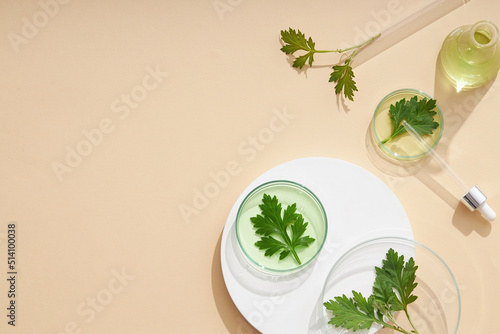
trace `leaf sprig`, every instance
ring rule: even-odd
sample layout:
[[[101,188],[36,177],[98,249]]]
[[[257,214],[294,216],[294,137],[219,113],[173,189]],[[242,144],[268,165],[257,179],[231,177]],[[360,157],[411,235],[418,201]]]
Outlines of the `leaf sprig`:
[[[360,292],[352,291],[353,297],[349,298],[345,294],[337,297],[324,303],[325,308],[330,311],[333,316],[328,322],[336,327],[341,327],[355,331],[359,329],[369,329],[375,322],[385,328],[387,327],[405,334],[419,334],[408,312],[408,305],[414,302],[418,298],[412,293],[418,284],[416,281],[416,270],[418,269],[412,257],[406,263],[403,255],[399,256],[391,247],[386,254],[386,259],[382,261],[382,267],[375,267],[376,276],[372,294],[366,299]],[[412,328],[411,332],[398,324],[394,316],[396,311],[404,311]]]
[[[310,36],[308,39],[300,30],[289,28],[289,30],[281,30],[281,38],[285,44],[280,50],[287,54],[293,54],[298,51],[305,51],[306,53],[296,57],[292,65],[293,67],[302,69],[305,64],[312,66],[314,62],[314,54],[319,53],[343,53],[351,50],[355,50],[345,60],[343,64],[338,64],[332,67],[333,71],[330,75],[329,82],[336,82],[335,89],[336,94],[343,92],[344,96],[350,100],[353,101],[355,91],[358,91],[354,78],[355,76],[351,64],[356,53],[367,44],[380,36],[380,33],[362,43],[345,49],[327,50],[315,50],[315,43]]]
[[[419,101],[417,96],[413,96],[410,100],[402,99],[390,106],[389,110],[390,118],[393,124],[393,130],[391,135],[380,143],[384,144],[393,138],[407,131],[403,123],[403,119],[420,135],[432,134],[434,129],[435,129],[440,125],[434,119],[436,104],[436,100],[432,99],[423,98]]]
[[[262,235],[261,239],[255,243],[258,248],[265,251],[265,256],[271,256],[280,251],[279,259],[283,260],[291,253],[298,264],[302,264],[300,259],[295,250],[299,247],[307,247],[316,240],[309,236],[303,236],[306,230],[308,224],[300,213],[296,213],[296,203],[288,206],[284,211],[282,217],[282,207],[276,196],[271,196],[264,193],[262,203],[259,207],[262,213],[250,219],[253,225],[256,229],[256,234]],[[276,239],[277,236],[280,240]]]

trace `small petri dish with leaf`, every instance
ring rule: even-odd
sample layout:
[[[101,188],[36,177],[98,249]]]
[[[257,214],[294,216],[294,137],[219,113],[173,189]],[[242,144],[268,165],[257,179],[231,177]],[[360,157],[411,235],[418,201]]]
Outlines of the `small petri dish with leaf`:
[[[328,226],[326,214],[323,205],[313,192],[301,184],[285,180],[277,180],[262,184],[252,190],[244,199],[238,210],[235,225],[235,230],[239,247],[248,263],[254,268],[266,274],[275,275],[283,275],[295,273],[313,263],[323,246],[326,239]]]
[[[437,102],[424,92],[413,89],[401,89],[393,92],[384,97],[377,106],[372,119],[371,128],[372,139],[376,145],[384,155],[392,159],[407,161],[417,160],[427,155],[430,150],[435,148],[442,136],[444,125],[443,115]],[[426,141],[431,149],[426,149],[413,138],[405,129],[403,125],[403,120],[407,121],[419,134]]]

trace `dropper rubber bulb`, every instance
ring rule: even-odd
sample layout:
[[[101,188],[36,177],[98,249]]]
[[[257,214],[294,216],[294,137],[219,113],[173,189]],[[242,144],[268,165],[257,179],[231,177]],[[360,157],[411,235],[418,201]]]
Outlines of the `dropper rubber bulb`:
[[[479,186],[474,186],[462,197],[462,201],[471,211],[478,210],[485,219],[489,221],[492,221],[496,219],[496,213],[486,202],[487,196],[477,187]]]
[[[478,208],[478,210],[485,219],[489,221],[494,221],[496,218],[496,214],[494,210],[485,202]]]

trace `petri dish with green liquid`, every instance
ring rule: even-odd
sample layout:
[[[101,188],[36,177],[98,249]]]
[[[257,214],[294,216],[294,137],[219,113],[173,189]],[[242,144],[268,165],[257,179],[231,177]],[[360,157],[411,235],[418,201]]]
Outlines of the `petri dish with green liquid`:
[[[431,97],[422,91],[414,89],[399,89],[385,96],[377,106],[375,110],[371,125],[371,130],[372,138],[375,144],[385,156],[395,160],[409,161],[416,160],[424,157],[429,151],[422,147],[410,134],[406,132],[386,142],[384,141],[390,137],[394,126],[389,113],[390,106],[403,99],[409,100],[416,96],[419,100],[425,98],[429,100]],[[443,131],[444,119],[439,105],[436,103],[434,119],[439,125],[432,133],[422,137],[432,149],[436,146],[441,138]]]
[[[313,192],[304,186],[295,182],[286,180],[277,180],[262,184],[251,191],[245,198],[239,208],[236,219],[235,230],[239,246],[246,260],[256,269],[262,272],[273,275],[283,275],[295,273],[313,263],[323,246],[326,239],[328,226],[326,214],[323,205]],[[278,252],[270,256],[265,256],[265,251],[258,248],[255,244],[263,236],[258,234],[250,219],[262,213],[260,207],[264,194],[271,196],[276,196],[282,207],[282,213],[290,205],[296,204],[296,213],[300,213],[308,224],[303,235],[312,237],[316,240],[306,247],[297,247],[296,252],[302,263],[298,263],[292,254],[281,260]],[[271,235],[278,240],[281,240],[279,235]]]

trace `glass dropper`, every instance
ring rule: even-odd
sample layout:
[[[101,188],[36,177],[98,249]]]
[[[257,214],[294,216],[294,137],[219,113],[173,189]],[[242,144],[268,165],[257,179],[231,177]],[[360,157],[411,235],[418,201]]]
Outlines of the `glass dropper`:
[[[415,130],[410,124],[403,120],[402,123],[407,131],[428,153],[455,182],[460,187],[464,193],[461,200],[471,211],[478,210],[485,219],[489,221],[492,221],[496,219],[496,213],[486,202],[487,197],[476,185],[469,189],[464,182],[444,160]]]

